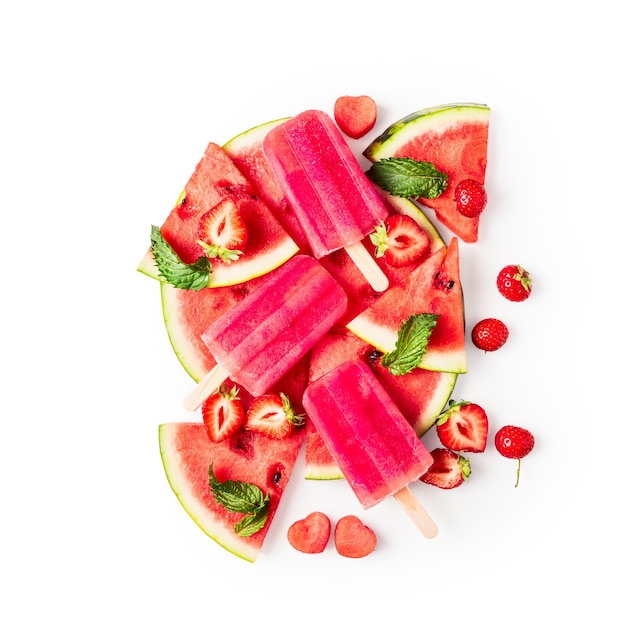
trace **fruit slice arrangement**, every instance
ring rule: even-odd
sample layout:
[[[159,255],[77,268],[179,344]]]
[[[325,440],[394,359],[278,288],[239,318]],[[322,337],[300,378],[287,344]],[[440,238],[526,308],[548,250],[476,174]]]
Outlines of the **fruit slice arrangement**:
[[[267,392],[275,398],[288,398],[291,414],[303,417],[301,401],[306,385],[345,360],[356,358],[366,362],[420,436],[434,425],[452,394],[458,375],[466,372],[463,297],[459,271],[459,246],[455,236],[447,244],[412,196],[387,190],[373,177],[373,185],[390,212],[387,221],[362,242],[389,280],[389,288],[382,294],[375,292],[344,250],[338,250],[319,260],[348,294],[348,309],[343,319]],[[198,382],[216,363],[201,337],[208,326],[265,282],[268,274],[296,254],[309,254],[306,238],[293,216],[261,148],[266,134],[284,120],[276,120],[243,132],[221,147],[211,142],[173,209],[160,228],[153,227],[151,247],[140,262],[139,271],[159,281],[165,326],[174,351],[190,377]],[[256,430],[242,417],[235,431],[219,442],[212,440],[205,422],[164,423],[160,427],[160,446],[166,475],[180,502],[197,524],[223,547],[248,561],[256,560],[304,441],[306,479],[341,478],[341,471],[307,419],[298,420],[279,437]],[[453,183],[469,177],[484,183],[489,108],[479,105],[454,105],[411,114],[387,130],[366,149],[365,155],[375,163],[390,155],[432,160],[449,182],[447,189],[431,201],[419,197],[420,204],[434,208],[437,217],[465,242],[477,239],[478,218],[467,218],[452,209]],[[407,320],[430,315],[434,326],[417,367],[394,373],[385,358],[399,349],[400,338]],[[225,380],[221,405],[235,396],[246,416],[259,400],[242,388],[230,393],[233,381]],[[264,408],[264,419],[280,410]],[[428,148],[436,136],[437,150]]]

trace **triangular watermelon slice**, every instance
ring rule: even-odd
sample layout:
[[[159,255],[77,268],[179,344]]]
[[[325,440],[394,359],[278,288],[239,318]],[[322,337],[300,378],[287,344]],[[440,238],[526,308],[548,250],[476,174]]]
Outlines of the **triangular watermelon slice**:
[[[459,374],[467,372],[465,341],[464,304],[460,276],[458,239],[453,236],[447,249],[442,248],[432,255],[399,284],[389,288],[375,303],[347,324],[347,328],[359,337],[385,353],[394,350],[399,329],[402,323],[412,315],[422,313],[432,313],[440,315],[419,367],[425,369]]]
[[[487,105],[468,103],[459,103],[427,108],[408,115],[390,126],[366,148],[363,154],[372,162],[391,157],[406,157],[433,163],[436,168],[449,176],[447,189],[438,197],[433,199],[417,198],[420,204],[433,209],[439,221],[465,242],[472,243],[477,241],[480,216],[472,218],[464,217],[457,211],[454,193],[456,185],[464,179],[472,179],[484,185],[487,162],[488,136],[490,116],[490,109]]]
[[[230,440],[216,444],[209,439],[203,423],[181,422],[164,423],[159,426],[159,441],[164,468],[169,482],[180,503],[195,522],[204,532],[227,550],[247,561],[255,562],[277,510],[303,442],[304,430],[299,428],[289,437],[279,440],[270,438],[251,431],[244,431]],[[228,511],[214,499],[209,486],[209,468],[212,464],[216,479],[221,482],[229,480],[251,483],[270,496],[268,518],[264,528],[248,537],[238,535],[233,527],[244,515]]]
[[[233,161],[219,145],[210,142],[187,183],[181,196],[161,227],[163,236],[183,262],[191,264],[204,254],[204,250],[198,243],[198,224],[201,216],[225,198],[230,198],[236,201],[247,229],[248,239],[243,255],[237,260],[227,264],[219,260],[213,262],[209,288],[238,284],[262,275],[281,265],[298,251],[298,246],[285,230],[266,203],[258,194],[254,186],[235,165]],[[141,261],[137,270],[153,278],[161,279],[149,249]]]

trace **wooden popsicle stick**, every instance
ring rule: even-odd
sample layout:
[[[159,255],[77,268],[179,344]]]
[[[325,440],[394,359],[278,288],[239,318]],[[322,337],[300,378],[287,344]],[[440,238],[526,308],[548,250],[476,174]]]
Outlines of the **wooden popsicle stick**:
[[[194,411],[199,408],[206,399],[222,384],[229,374],[221,365],[217,364],[197,383],[195,388],[187,395],[183,403],[185,408],[189,411]]]
[[[387,277],[364,246],[361,240],[344,248],[347,253],[375,291],[382,292],[386,290],[389,285],[389,281]]]
[[[395,499],[401,504],[407,513],[426,538],[434,538],[438,533],[438,528],[420,503],[411,491],[408,486],[406,486],[394,494]]]

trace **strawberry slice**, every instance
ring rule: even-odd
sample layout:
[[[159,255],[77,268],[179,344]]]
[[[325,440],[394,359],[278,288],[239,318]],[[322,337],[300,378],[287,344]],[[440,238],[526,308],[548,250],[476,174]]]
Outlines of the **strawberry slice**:
[[[423,482],[435,486],[442,489],[451,489],[460,486],[464,481],[468,479],[471,473],[470,461],[456,452],[445,448],[437,448],[431,451],[433,459],[433,463],[426,472],[419,478]]]
[[[488,430],[488,417],[483,408],[476,404],[464,401],[456,402],[452,401],[448,409],[441,414],[436,423],[437,432],[443,445],[451,450],[459,452],[484,452],[486,447]]]
[[[309,514],[304,518],[293,523],[288,529],[287,537],[289,542],[292,547],[301,552],[309,554],[315,554],[323,552],[327,545],[330,537],[331,527],[331,522],[327,515],[318,511]]]
[[[382,225],[376,227],[370,238],[376,249],[375,253],[377,257],[384,257],[388,264],[394,267],[402,267],[415,262],[430,250],[430,241],[428,235],[411,217],[401,214],[393,214],[388,217]]]
[[[234,434],[244,424],[245,414],[243,404],[238,395],[238,389],[234,385],[230,390],[223,384],[219,389],[217,393],[212,394],[202,405],[202,414],[205,428],[210,439],[214,442],[220,442]]]
[[[218,258],[227,263],[237,259],[242,254],[247,242],[248,235],[246,226],[236,202],[231,198],[226,198],[206,212],[199,218],[198,229],[199,244],[203,246],[209,258]]]
[[[251,430],[259,432],[267,436],[277,439],[281,439],[291,434],[295,428],[304,424],[304,416],[295,414],[287,396],[283,393],[278,394],[270,393],[256,397],[249,406],[245,420],[245,428]]]

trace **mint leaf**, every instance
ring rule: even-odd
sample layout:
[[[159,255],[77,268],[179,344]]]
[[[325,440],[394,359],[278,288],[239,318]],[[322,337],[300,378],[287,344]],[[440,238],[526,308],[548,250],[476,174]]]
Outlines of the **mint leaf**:
[[[426,313],[413,315],[402,323],[398,332],[398,337],[394,350],[385,354],[380,361],[393,375],[400,375],[408,373],[417,367],[420,363],[426,350],[430,337],[436,325],[439,315]]]
[[[151,251],[158,269],[159,274],[169,283],[176,287],[198,291],[208,285],[212,268],[211,261],[205,257],[201,257],[193,264],[188,264],[183,262],[164,238],[159,228],[153,225],[151,231]]]
[[[417,161],[409,157],[391,157],[375,162],[366,173],[370,180],[392,195],[403,197],[437,198],[446,190],[448,183],[448,175],[437,170],[432,163],[424,161]]]
[[[221,482],[216,479],[211,463],[209,470],[209,485],[214,499],[230,512],[242,513],[246,515],[234,525],[234,530],[241,536],[250,536],[263,528],[268,519],[270,494],[263,496],[262,492],[256,485],[241,481],[228,480]]]

